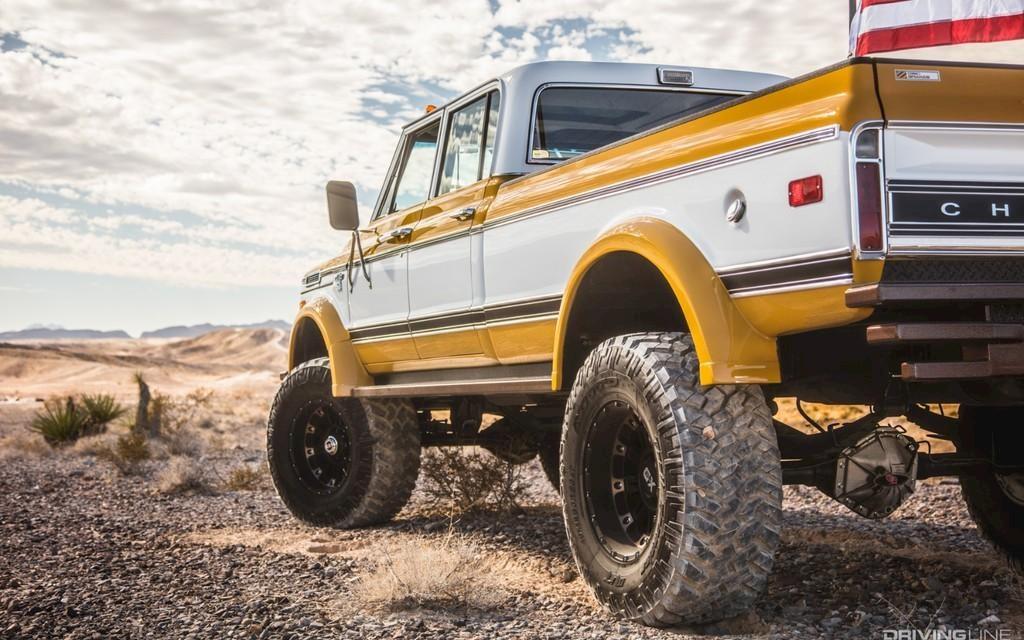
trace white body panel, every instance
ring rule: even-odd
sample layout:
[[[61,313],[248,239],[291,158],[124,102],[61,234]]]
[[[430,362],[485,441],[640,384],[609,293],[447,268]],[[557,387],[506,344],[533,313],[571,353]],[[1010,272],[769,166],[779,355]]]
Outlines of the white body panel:
[[[369,283],[359,270],[359,266],[355,264],[354,283],[349,297],[349,323],[348,328],[353,329],[373,325],[405,321],[409,315],[408,264],[409,250],[402,250],[393,253],[382,259],[368,261],[366,266],[370,279]]]
[[[1020,182],[1024,176],[1024,129],[1019,130],[945,127],[938,128],[889,126],[884,133],[884,152],[887,179],[1001,182]]]
[[[1020,185],[1024,180],[1024,126],[942,123],[894,123],[884,131],[884,150],[885,178],[891,189],[893,181],[974,185],[964,187],[963,193],[971,193],[980,184],[999,184]],[[888,240],[888,254],[893,255],[911,255],[953,252],[964,255],[998,253],[1016,253],[1024,250],[1024,236],[998,232],[1001,226],[994,226],[991,234],[950,233],[946,235],[921,233],[916,235],[897,234],[890,228]],[[887,201],[887,227],[893,224],[892,199]],[[1011,212],[1014,218],[1024,225],[1024,210]],[[950,193],[948,201],[956,203],[958,193]],[[951,218],[950,228],[956,224]]]
[[[453,239],[410,250],[409,259],[409,304],[414,316],[428,316],[465,310],[470,307],[473,299],[473,276],[471,266],[471,237],[465,234]]]
[[[547,213],[484,229],[483,273],[486,305],[519,299],[561,294],[577,261],[602,232],[617,222],[639,217],[655,217],[669,222],[695,243],[716,270],[734,269],[746,265],[850,248],[851,244],[847,141],[845,135],[829,140],[624,192]],[[821,174],[824,187],[824,201],[794,209],[788,203],[788,185],[791,180]],[[725,217],[727,198],[736,191],[743,193],[747,203],[747,213],[738,224],[730,224]]]

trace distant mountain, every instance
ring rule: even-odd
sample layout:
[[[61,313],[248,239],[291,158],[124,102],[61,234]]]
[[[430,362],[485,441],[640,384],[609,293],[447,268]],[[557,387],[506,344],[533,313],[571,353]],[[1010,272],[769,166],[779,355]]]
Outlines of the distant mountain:
[[[0,340],[55,340],[64,339],[81,340],[104,339],[122,339],[132,337],[122,330],[104,331],[84,329],[78,330],[68,329],[52,326],[35,326],[18,331],[13,331],[0,333]]]
[[[188,326],[173,326],[151,331],[143,332],[140,338],[194,338],[215,331],[226,329],[279,329],[283,331],[289,331],[291,327],[290,323],[280,320],[269,320],[264,322],[250,324],[232,325],[216,325],[208,323]]]

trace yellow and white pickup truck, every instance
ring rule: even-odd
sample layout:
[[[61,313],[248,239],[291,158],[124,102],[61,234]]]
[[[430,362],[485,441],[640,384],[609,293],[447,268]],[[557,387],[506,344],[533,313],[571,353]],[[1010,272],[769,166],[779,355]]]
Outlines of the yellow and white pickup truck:
[[[284,378],[268,420],[268,456],[278,492],[296,517],[317,524],[356,528],[388,520],[402,508],[416,481],[422,446],[478,445],[513,463],[539,458],[562,497],[567,531],[578,569],[600,602],[621,616],[655,625],[705,622],[738,614],[750,606],[766,584],[780,535],[782,485],[813,485],[865,517],[882,518],[896,510],[921,478],[955,474],[981,530],[1019,571],[1024,557],[1024,67],[854,59],[794,80],[763,74],[674,66],[548,62],[519,67],[430,112],[404,128],[374,210],[360,222],[354,185],[333,181],[326,186],[331,225],[352,235],[343,252],[305,275]],[[848,424],[802,430],[774,419],[778,397],[871,406],[870,414]],[[902,429],[881,423],[900,415],[956,445],[956,453],[932,455]],[[927,407],[943,404],[961,406],[955,419]]]

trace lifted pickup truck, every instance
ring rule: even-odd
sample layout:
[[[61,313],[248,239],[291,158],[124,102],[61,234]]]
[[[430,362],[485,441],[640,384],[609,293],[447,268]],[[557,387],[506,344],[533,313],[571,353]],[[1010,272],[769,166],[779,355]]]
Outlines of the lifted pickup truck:
[[[754,73],[627,64],[541,63],[520,67],[430,112],[404,129],[375,209],[360,226],[354,186],[336,181],[326,186],[331,225],[353,235],[342,253],[304,276],[285,377],[269,417],[268,454],[277,490],[295,516],[315,524],[355,528],[385,521],[402,509],[417,479],[421,446],[479,445],[514,463],[538,457],[563,498],[566,528],[579,572],[602,604],[619,615],[653,625],[705,622],[738,614],[750,606],[766,584],[780,536],[783,484],[812,485],[865,517],[882,518],[897,509],[923,477],[960,476],[965,499],[979,527],[1018,571],[1024,562],[1024,195],[1024,67],[853,59],[795,80]],[[867,417],[810,433],[774,419],[777,398],[872,407]],[[882,423],[899,415],[956,445],[956,453],[934,455],[902,429]],[[959,405],[959,414],[943,415],[942,404]]]

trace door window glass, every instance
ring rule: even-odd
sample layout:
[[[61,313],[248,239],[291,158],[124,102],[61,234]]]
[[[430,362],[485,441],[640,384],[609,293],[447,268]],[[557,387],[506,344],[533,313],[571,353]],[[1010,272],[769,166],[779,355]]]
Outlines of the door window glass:
[[[488,98],[484,96],[456,112],[451,117],[444,159],[444,168],[438,195],[443,194],[477,182],[480,178],[481,157],[486,121]]]
[[[492,162],[500,101],[499,93],[494,91],[451,114],[444,154],[443,170],[438,191],[438,196],[472,184],[489,175]]]
[[[396,178],[394,180],[388,213],[399,211],[423,202],[428,199],[439,134],[439,121],[410,135],[407,139],[403,160]]]

